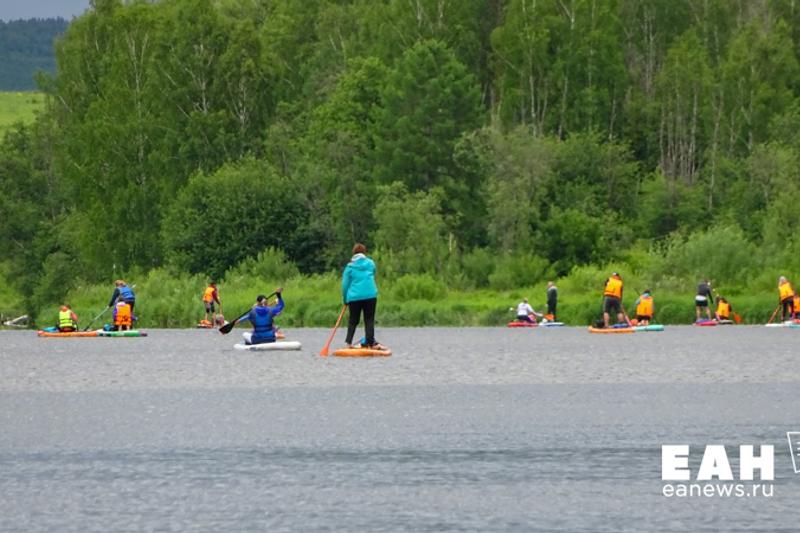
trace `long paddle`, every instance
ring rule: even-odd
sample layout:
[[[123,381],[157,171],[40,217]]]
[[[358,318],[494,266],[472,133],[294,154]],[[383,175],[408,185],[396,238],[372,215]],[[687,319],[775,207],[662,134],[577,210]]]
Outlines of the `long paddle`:
[[[772,315],[767,323],[768,324],[772,323],[772,322],[778,311],[781,307],[782,304],[779,304],[776,308]]]
[[[329,351],[330,345],[334,337],[336,331],[340,323],[347,308],[347,304],[344,304],[331,333],[326,343],[320,352],[320,356],[329,356]]]
[[[239,320],[245,313],[240,313],[242,314],[237,315],[237,318],[225,324],[219,328],[220,333],[224,334],[228,334],[234,327]],[[274,292],[266,297],[268,299],[273,296],[277,294],[277,292]]]
[[[97,316],[93,318],[89,324],[85,327],[83,331],[88,331],[89,329],[97,319],[98,319],[103,315],[104,315],[109,308],[107,307],[97,315]]]

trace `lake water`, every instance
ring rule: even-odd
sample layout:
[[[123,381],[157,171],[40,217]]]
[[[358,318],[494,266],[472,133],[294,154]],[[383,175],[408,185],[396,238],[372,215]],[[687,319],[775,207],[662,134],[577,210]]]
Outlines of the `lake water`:
[[[313,530],[344,531],[518,531],[797,530],[800,526],[800,474],[794,474],[786,431],[800,431],[798,330],[738,326],[713,328],[669,327],[665,332],[591,336],[584,328],[517,330],[502,328],[378,328],[378,339],[393,348],[393,357],[369,359],[323,358],[316,356],[330,331],[318,329],[288,330],[288,338],[304,343],[302,352],[241,352],[232,350],[241,330],[226,336],[207,330],[151,330],[148,339],[38,339],[33,332],[0,332],[0,531],[280,531]],[[773,496],[665,498],[661,476],[661,444],[691,444],[689,464],[694,480],[705,444],[725,444],[738,482],[738,445],[775,445]]]

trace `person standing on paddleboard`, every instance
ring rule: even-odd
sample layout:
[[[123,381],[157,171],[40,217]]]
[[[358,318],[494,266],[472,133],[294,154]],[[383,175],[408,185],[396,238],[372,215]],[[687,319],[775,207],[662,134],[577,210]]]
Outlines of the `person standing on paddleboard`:
[[[110,308],[114,306],[120,298],[130,306],[132,315],[135,304],[135,295],[131,288],[127,286],[126,282],[123,280],[115,280],[115,288],[108,306]]]
[[[778,281],[779,301],[781,308],[781,322],[795,318],[793,306],[795,293],[792,286],[785,276],[780,276]]]
[[[710,308],[714,302],[710,281],[706,279],[702,281],[698,284],[695,300],[696,310],[696,321],[700,321],[701,309],[704,309],[708,320],[712,320]]]
[[[622,310],[623,282],[621,276],[615,272],[606,281],[604,286],[603,315],[604,327],[609,328],[610,313],[615,311],[617,316],[617,323],[622,323],[625,319]]]
[[[270,307],[267,296],[261,295],[257,296],[256,301],[256,305],[247,313],[238,318],[235,322],[240,323],[248,321],[253,325],[253,332],[243,332],[245,344],[250,345],[276,342],[276,335],[273,321],[275,316],[281,313],[284,308],[284,302],[282,298],[282,288],[278,288],[274,291],[277,296],[277,305]]]
[[[554,322],[557,321],[556,314],[557,303],[558,295],[558,291],[556,286],[552,281],[548,281],[546,294],[547,296],[547,311],[546,318],[550,321]]]
[[[215,307],[215,303],[221,307],[221,302],[219,298],[219,293],[215,282],[211,282],[204,292],[202,299],[204,303],[205,313],[204,321],[209,324],[217,325],[218,320]],[[209,314],[212,318],[213,321],[209,322]]]
[[[366,246],[360,243],[356,243],[353,248],[353,254],[343,273],[342,284],[343,303],[349,307],[349,315],[346,342],[347,348],[352,348],[352,341],[361,316],[363,313],[365,326],[365,348],[382,350],[386,348],[375,340],[374,326],[378,291],[375,280],[376,266],[373,260],[366,256]]]

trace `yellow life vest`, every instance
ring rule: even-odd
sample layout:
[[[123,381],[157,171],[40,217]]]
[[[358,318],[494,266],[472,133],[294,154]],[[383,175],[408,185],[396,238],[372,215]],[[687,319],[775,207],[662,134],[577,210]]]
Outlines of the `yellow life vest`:
[[[780,300],[783,301],[794,296],[794,292],[791,285],[787,280],[779,285],[779,292]]]
[[[124,302],[121,302],[116,305],[116,315],[113,323],[117,326],[132,326],[132,317],[130,305]]]
[[[795,313],[800,313],[800,295],[796,294],[795,295],[793,301],[793,309]]]
[[[75,328],[75,323],[72,318],[72,311],[67,308],[62,308],[59,312],[59,317],[58,326],[60,329],[65,328]]]
[[[210,303],[214,300],[213,295],[216,289],[210,286],[205,289],[202,300],[207,303]]]
[[[619,298],[621,298],[622,293],[623,283],[621,279],[614,277],[612,277],[607,281],[604,292],[604,295]]]
[[[730,318],[731,306],[729,303],[720,301],[719,300],[718,305],[716,312],[720,319],[728,320]]]
[[[641,296],[638,304],[636,308],[636,312],[637,316],[643,316],[652,317],[653,311],[653,298],[650,296]]]

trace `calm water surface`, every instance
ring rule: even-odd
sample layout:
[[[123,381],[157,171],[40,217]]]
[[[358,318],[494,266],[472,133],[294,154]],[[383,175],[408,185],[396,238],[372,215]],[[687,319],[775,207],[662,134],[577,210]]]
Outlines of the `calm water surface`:
[[[588,334],[583,328],[527,330],[469,328],[379,329],[379,339],[393,348],[393,357],[360,360],[316,357],[329,331],[316,329],[289,330],[289,338],[304,343],[302,352],[237,352],[232,347],[239,337],[201,330],[155,330],[142,339],[38,339],[33,332],[0,332],[0,531],[268,530],[393,531],[404,530],[552,530],[575,531],[797,530],[800,526],[800,474],[794,474],[785,432],[799,431],[800,331],[739,326],[711,328],[671,327],[661,333],[601,336]],[[772,497],[665,498],[662,494],[660,445],[691,444],[690,468],[696,474],[704,444],[726,444],[736,474],[739,444],[775,445],[775,479]]]

